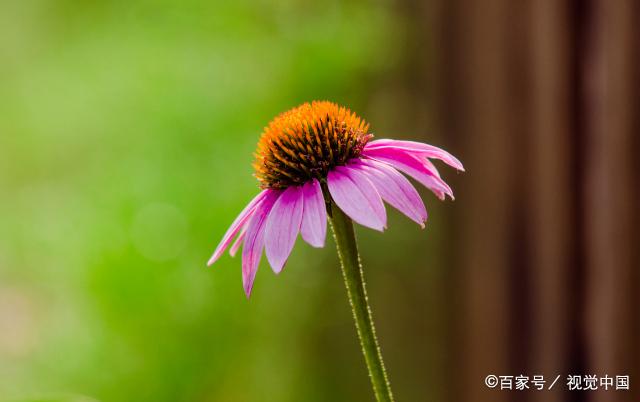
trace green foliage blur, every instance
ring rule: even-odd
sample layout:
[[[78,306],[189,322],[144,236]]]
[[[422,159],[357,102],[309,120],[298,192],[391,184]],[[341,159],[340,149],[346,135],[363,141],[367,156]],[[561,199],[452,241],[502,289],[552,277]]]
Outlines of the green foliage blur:
[[[0,3],[0,401],[153,402],[370,400],[370,395],[331,240],[319,251],[299,241],[285,271],[276,278],[263,260],[251,300],[247,301],[242,290],[239,258],[224,257],[209,270],[205,263],[231,221],[258,189],[252,174],[252,152],[262,128],[274,115],[308,100],[327,99],[348,105],[361,114],[369,96],[370,82],[393,67],[401,30],[390,4],[328,1],[69,1],[24,0]],[[392,233],[389,238],[360,231],[372,257],[379,253],[384,265],[383,244],[402,244],[403,237],[425,234],[393,214],[393,224],[411,228],[411,234]],[[393,351],[392,329],[385,333]]]

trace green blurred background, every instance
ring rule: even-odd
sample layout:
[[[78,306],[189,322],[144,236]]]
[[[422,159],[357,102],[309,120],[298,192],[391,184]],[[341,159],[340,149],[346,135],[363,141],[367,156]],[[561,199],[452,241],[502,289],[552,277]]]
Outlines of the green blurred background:
[[[277,278],[263,261],[252,298],[247,302],[241,287],[240,260],[226,257],[209,270],[205,263],[230,222],[258,190],[252,174],[252,154],[261,130],[273,116],[307,100],[328,99],[350,106],[377,127],[395,127],[387,115],[371,113],[372,81],[396,67],[403,34],[402,22],[388,3],[270,1],[209,2],[125,2],[26,1],[2,3],[0,15],[0,134],[0,332],[0,401],[90,397],[102,401],[299,401],[356,400],[369,397],[368,379],[360,356],[332,242],[319,251],[299,242],[284,272]],[[391,270],[398,256],[409,255],[411,239],[437,238],[437,229],[421,230],[393,212],[388,235],[363,233],[362,249],[372,271]],[[387,297],[376,283],[393,279],[380,271],[371,287],[378,305]],[[392,344],[391,322],[380,336]]]

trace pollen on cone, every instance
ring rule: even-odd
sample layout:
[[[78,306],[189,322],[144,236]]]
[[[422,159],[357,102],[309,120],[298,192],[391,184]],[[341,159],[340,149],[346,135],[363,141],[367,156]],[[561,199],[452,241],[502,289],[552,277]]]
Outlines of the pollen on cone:
[[[263,188],[282,189],[294,185],[301,185],[313,178],[325,177],[329,170],[337,166],[345,164],[348,160],[359,156],[364,146],[373,135],[367,133],[369,125],[349,109],[327,101],[315,101],[311,103],[305,103],[278,116],[266,127],[259,141],[254,164],[256,175]]]

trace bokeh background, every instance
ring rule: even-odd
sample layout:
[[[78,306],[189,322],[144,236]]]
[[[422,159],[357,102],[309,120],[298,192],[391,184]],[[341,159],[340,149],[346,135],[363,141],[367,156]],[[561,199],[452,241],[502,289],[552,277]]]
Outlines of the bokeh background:
[[[466,174],[442,169],[458,200],[442,204],[424,190],[430,220],[425,231],[390,209],[387,233],[357,229],[379,335],[398,401],[636,401],[640,382],[639,170],[640,6],[631,0],[451,1],[218,1],[7,1],[0,2],[0,402],[151,401],[155,402],[362,401],[372,400],[332,242],[319,251],[299,241],[283,273],[276,277],[263,261],[251,300],[243,296],[239,260],[225,257],[210,270],[204,265],[229,223],[257,190],[250,163],[261,128],[277,113],[312,99],[328,99],[347,105],[366,118],[377,136],[420,140],[444,147],[465,162]],[[487,375],[630,374],[631,392],[510,392],[486,389],[483,378]]]

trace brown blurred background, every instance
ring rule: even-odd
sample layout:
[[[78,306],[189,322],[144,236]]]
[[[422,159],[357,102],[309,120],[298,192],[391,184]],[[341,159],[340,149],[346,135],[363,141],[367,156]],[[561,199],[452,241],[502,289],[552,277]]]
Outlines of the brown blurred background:
[[[428,43],[415,39],[414,59],[407,62],[417,81],[406,86],[418,105],[428,101],[437,104],[436,131],[447,134],[441,139],[454,154],[462,155],[467,172],[452,181],[458,201],[445,211],[454,215],[455,227],[450,230],[446,258],[452,262],[453,270],[445,275],[448,289],[439,301],[451,323],[446,341],[452,360],[444,359],[449,401],[640,401],[640,252],[640,2],[619,0],[565,1],[455,1],[405,4],[407,15],[413,16],[416,28],[434,40]],[[488,374],[541,374],[566,381],[566,374],[617,374],[630,374],[631,392],[532,392],[527,394],[486,390],[482,380]],[[423,77],[424,65],[435,63],[436,77]],[[430,48],[435,49],[433,59],[424,58]]]

